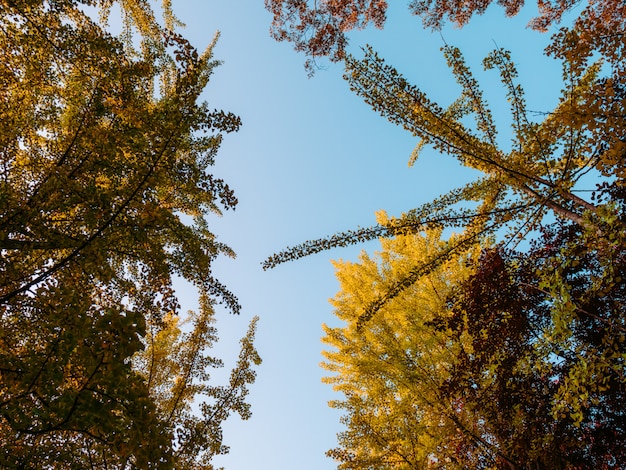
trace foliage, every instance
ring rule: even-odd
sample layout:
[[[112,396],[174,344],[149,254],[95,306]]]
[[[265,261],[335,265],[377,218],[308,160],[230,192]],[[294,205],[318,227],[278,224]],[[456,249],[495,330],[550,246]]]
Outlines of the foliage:
[[[160,26],[147,0],[119,1],[127,29],[121,40],[108,33],[86,13],[97,7],[105,20],[115,3],[111,0],[1,0],[0,5],[0,174],[0,429],[3,443],[0,464],[5,468],[185,468],[177,463],[181,442],[194,443],[188,461],[211,447],[212,454],[222,450],[219,424],[231,410],[247,415],[243,401],[247,384],[253,381],[250,361],[256,362],[256,353],[249,343],[243,349],[242,361],[236,368],[242,380],[223,389],[191,384],[208,378],[200,349],[192,351],[181,338],[161,353],[180,358],[187,377],[178,393],[185,395],[176,409],[185,410],[197,392],[215,396],[219,412],[196,419],[184,413],[167,424],[163,419],[163,403],[131,359],[146,346],[146,334],[171,327],[162,321],[180,308],[171,281],[176,275],[194,284],[203,300],[190,338],[199,345],[209,345],[215,336],[207,330],[214,303],[223,302],[235,313],[240,310],[236,297],[212,276],[211,264],[219,254],[234,255],[209,230],[207,217],[235,207],[237,200],[227,185],[209,172],[224,133],[237,131],[241,121],[234,114],[212,109],[198,99],[216,65],[211,45],[201,54],[172,29],[177,23],[165,1],[165,26]],[[209,434],[180,437],[182,433],[216,425]],[[228,389],[239,398],[234,402],[219,398]]]
[[[423,276],[380,309],[377,315],[365,324],[360,323],[360,311],[380,293],[384,292],[411,269],[417,259],[426,261],[431,253],[447,243],[440,240],[441,231],[430,231],[423,235],[415,234],[381,239],[382,250],[374,259],[362,252],[358,263],[336,262],[335,267],[341,290],[332,301],[336,316],[346,324],[342,327],[324,327],[325,335],[323,340],[330,348],[323,353],[327,360],[322,366],[334,374],[324,380],[344,395],[344,399],[330,402],[331,406],[345,412],[342,420],[347,429],[338,435],[340,447],[329,451],[328,455],[339,461],[341,469],[372,468],[425,468],[430,461],[452,454],[455,444],[447,438],[473,419],[451,401],[447,401],[439,392],[450,372],[449,367],[462,343],[448,344],[445,334],[431,328],[428,324],[446,313],[446,300],[453,287],[463,281],[469,274],[467,262],[478,254],[475,246]]]
[[[363,29],[371,25],[380,29],[384,27],[388,3],[384,0],[265,0],[266,9],[273,15],[271,34],[276,40],[292,42],[296,51],[304,52],[307,58],[305,65],[310,75],[314,73],[317,58],[326,57],[335,62],[345,59],[348,40],[347,33],[355,29]],[[590,50],[601,50],[604,54],[614,56],[620,47],[624,47],[623,22],[625,5],[619,0],[589,0],[575,21],[572,29],[562,28],[554,44],[558,49],[574,37],[584,43],[584,47]],[[474,15],[482,15],[494,1],[490,0],[412,0],[409,4],[410,13],[421,17],[425,28],[440,29],[447,19],[459,26],[465,26]],[[528,24],[535,30],[546,31],[552,26],[558,24],[566,13],[578,6],[579,2],[572,0],[537,0],[538,15]],[[507,16],[517,16],[525,2],[514,0],[497,0],[497,5],[503,7]]]
[[[527,253],[514,253],[501,249],[485,250],[471,279],[460,286],[452,301],[451,314],[436,329],[449,331],[453,338],[472,338],[464,353],[458,356],[444,392],[462,397],[464,406],[478,411],[490,442],[497,442],[499,451],[516,467],[575,468],[620,468],[626,460],[623,450],[626,439],[626,419],[621,404],[624,398],[624,296],[622,283],[624,247],[622,240],[608,248],[605,237],[576,226],[561,225],[547,230]],[[623,237],[621,228],[605,226],[613,239]]]
[[[135,367],[147,385],[150,395],[157,407],[156,412],[161,428],[175,437],[173,456],[177,468],[213,468],[210,463],[213,456],[228,453],[229,449],[223,443],[221,424],[235,411],[243,420],[251,417],[250,406],[245,401],[248,391],[248,385],[254,382],[256,374],[252,369],[252,365],[259,365],[261,360],[253,345],[254,335],[258,318],[252,320],[247,334],[241,341],[241,349],[238,362],[230,373],[229,384],[225,386],[209,385],[210,369],[223,367],[223,361],[205,354],[217,339],[217,331],[213,325],[213,310],[207,298],[202,298],[200,314],[191,312],[184,323],[191,324],[190,332],[181,332],[186,325],[181,325],[176,316],[167,315],[162,326],[153,325],[145,337],[146,347],[133,357]],[[199,398],[206,400],[198,405],[200,416],[192,405]]]
[[[420,139],[410,161],[412,165],[426,146],[480,173],[479,178],[399,217],[382,217],[375,226],[347,231],[289,248],[266,259],[264,269],[320,251],[382,237],[383,250],[376,261],[363,254],[359,263],[337,263],[341,290],[333,302],[337,316],[347,324],[341,328],[326,328],[326,368],[336,374],[328,379],[345,398],[330,405],[343,410],[346,430],[338,435],[340,447],[328,452],[343,468],[621,468],[625,465],[626,419],[623,410],[625,384],[624,213],[626,70],[624,66],[626,4],[616,0],[591,0],[582,5],[573,23],[556,31],[545,52],[563,63],[563,88],[556,108],[531,119],[510,53],[497,48],[483,62],[485,69],[498,71],[511,110],[511,143],[505,146],[480,87],[458,49],[447,45],[442,50],[460,88],[459,97],[446,106],[437,103],[367,46],[362,59],[345,53],[347,31],[373,23],[382,28],[386,5],[363,2],[340,1],[316,2],[269,0],[265,3],[274,15],[273,36],[293,43],[312,60],[323,55],[346,63],[346,78],[352,90],[377,112]],[[491,1],[413,1],[410,7],[430,27],[439,28],[446,19],[464,26],[474,14],[484,13]],[[530,26],[545,32],[578,3],[565,0],[538,2],[539,15]],[[581,178],[593,176],[598,184],[590,200],[580,196]],[[508,16],[518,13],[523,2],[500,1]],[[447,241],[437,240],[444,229],[458,231]],[[531,244],[525,252],[513,250],[521,241]]]
[[[598,234],[569,223],[547,230],[528,252],[514,252],[499,245],[486,248],[477,256],[478,247],[424,276],[381,308],[377,315],[364,325],[359,323],[359,312],[381,291],[385,290],[442,243],[435,232],[381,240],[382,250],[374,260],[362,253],[359,263],[336,263],[341,290],[332,302],[337,316],[346,323],[344,327],[325,328],[328,362],[323,366],[336,374],[326,380],[346,397],[330,404],[344,411],[345,430],[339,434],[339,447],[328,452],[345,469],[396,468],[620,468],[625,461],[626,419],[623,409],[625,374],[624,364],[626,323],[623,280],[624,256],[623,230],[612,228],[613,245],[598,241]],[[585,249],[593,238],[596,250]],[[604,219],[611,226],[611,214]]]
[[[308,0],[265,0],[266,7],[273,15],[271,34],[276,40],[293,42],[296,51],[302,51],[308,56],[306,67],[312,75],[314,68],[314,62],[316,57],[329,56],[334,62],[344,59],[344,51],[347,44],[346,31],[363,28],[372,23],[379,28],[383,28],[387,6],[386,0],[345,0],[313,2],[312,6]]]
[[[564,62],[563,71],[565,85],[559,104],[539,122],[529,120],[522,88],[515,81],[517,73],[507,51],[496,49],[485,60],[485,68],[498,70],[510,104],[512,123],[512,141],[510,147],[503,148],[488,105],[478,84],[457,48],[445,46],[444,53],[461,89],[460,97],[446,108],[434,102],[369,48],[363,60],[348,56],[346,77],[353,90],[377,111],[421,139],[411,159],[411,164],[424,146],[429,145],[443,154],[454,157],[463,165],[480,171],[481,177],[399,217],[392,218],[374,227],[336,234],[328,238],[310,241],[273,255],[264,264],[265,269],[323,250],[376,238],[420,231],[426,227],[449,227],[463,230],[457,249],[462,249],[479,238],[489,236],[507,227],[509,240],[521,239],[529,232],[537,229],[548,213],[581,225],[594,222],[584,219],[585,212],[598,212],[597,205],[578,196],[576,183],[591,170],[608,180],[622,181],[624,144],[620,136],[624,133],[622,111],[625,95],[612,79],[600,78],[600,66],[593,62],[584,67]],[[418,265],[406,279],[398,281],[397,289],[364,310],[365,319],[396,292],[417,276],[449,258],[456,248],[449,246],[435,254],[429,264]],[[473,118],[475,125],[471,127],[468,118]]]

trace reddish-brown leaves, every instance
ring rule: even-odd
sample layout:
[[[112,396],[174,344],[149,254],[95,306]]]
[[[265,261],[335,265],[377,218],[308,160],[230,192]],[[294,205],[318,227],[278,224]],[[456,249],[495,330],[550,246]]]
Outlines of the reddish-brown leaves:
[[[303,51],[308,58],[306,67],[312,73],[315,59],[321,57],[329,57],[333,62],[343,59],[347,42],[345,33],[355,29],[362,29],[371,24],[378,28],[383,28],[386,17],[387,2],[383,0],[323,0],[310,2],[306,0],[265,0],[266,7],[273,15],[271,34],[276,40],[293,42],[296,51]]]
[[[293,42],[295,50],[304,52],[307,57],[306,68],[312,73],[316,58],[327,57],[334,62],[344,59],[347,42],[346,33],[356,29],[363,29],[371,24],[378,28],[383,28],[386,19],[387,1],[381,0],[265,0],[266,7],[273,15],[271,34],[276,40]],[[623,0],[590,0],[573,24],[573,28],[579,36],[580,46],[586,45],[592,50],[598,50],[605,56],[618,58],[625,46],[624,19],[626,4]],[[494,0],[412,0],[408,7],[411,13],[421,17],[425,27],[439,30],[447,20],[459,26],[465,26],[474,15],[483,14]],[[561,22],[564,14],[580,3],[576,0],[537,0],[538,15],[529,24],[534,30],[545,31]],[[497,0],[496,4],[504,8],[505,16],[516,16],[524,5],[524,0]],[[567,46],[559,38],[563,33],[559,34],[553,46],[558,52]]]

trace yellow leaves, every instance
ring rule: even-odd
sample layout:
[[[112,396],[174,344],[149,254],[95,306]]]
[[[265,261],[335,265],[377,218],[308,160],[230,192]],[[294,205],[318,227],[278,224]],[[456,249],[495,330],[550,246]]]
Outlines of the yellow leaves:
[[[340,291],[332,301],[336,316],[345,322],[345,326],[333,328],[324,325],[323,342],[330,348],[322,352],[326,360],[321,366],[333,374],[324,378],[324,382],[332,385],[335,390],[344,394],[345,400],[332,402],[331,406],[345,411],[344,421],[349,428],[338,437],[344,448],[364,461],[377,462],[395,452],[406,453],[415,466],[432,453],[437,454],[443,435],[431,429],[440,429],[441,411],[436,389],[447,377],[447,364],[452,352],[443,335],[432,328],[431,321],[446,313],[446,300],[453,286],[464,278],[468,269],[465,263],[453,258],[417,281],[382,307],[361,329],[358,321],[360,313],[374,298],[402,278],[417,264],[429,258],[429,251],[441,247],[440,231],[433,230],[420,234],[381,239],[381,251],[373,257],[361,253],[358,263],[335,262],[336,274],[340,284]],[[378,212],[377,223],[385,225],[391,222],[386,213]],[[332,451],[336,457],[344,454]]]
[[[572,193],[578,179],[606,155],[607,160],[615,161],[623,142],[615,138],[614,121],[607,123],[606,110],[615,106],[608,97],[598,100],[600,63],[575,69],[565,62],[568,80],[559,106],[540,123],[531,122],[528,116],[522,88],[516,82],[517,72],[508,52],[498,48],[485,59],[485,67],[498,69],[510,103],[514,135],[511,152],[500,149],[496,140],[496,128],[481,90],[457,48],[445,46],[444,52],[461,88],[460,97],[445,110],[418,88],[409,84],[396,69],[388,65],[370,48],[366,49],[364,59],[347,56],[345,77],[354,91],[383,116],[404,128],[420,139],[409,160],[409,165],[413,164],[422,148],[428,145],[443,154],[455,157],[460,163],[483,173],[483,192],[439,206],[435,217],[426,204],[420,211],[426,220],[420,221],[423,226],[434,226],[428,219],[434,218],[442,225],[454,226],[459,219],[455,215],[453,204],[477,201],[486,203],[476,214],[486,227],[488,221],[498,226],[509,225],[517,233],[519,224],[533,229],[548,210],[580,224],[584,210],[595,210],[595,206]],[[596,167],[605,174],[623,174],[615,166],[609,170],[601,164]],[[475,126],[469,126],[463,118],[468,115],[475,117]],[[471,222],[465,225],[470,230]]]
[[[421,151],[425,147],[427,143],[426,140],[422,139],[416,145],[413,150],[409,158],[408,165],[410,167],[412,167],[417,160]]]

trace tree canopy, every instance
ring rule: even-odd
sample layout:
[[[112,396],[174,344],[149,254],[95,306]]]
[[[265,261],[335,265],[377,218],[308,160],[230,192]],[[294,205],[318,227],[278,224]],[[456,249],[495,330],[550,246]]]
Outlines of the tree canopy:
[[[384,28],[388,3],[384,0],[327,0],[323,1],[299,0],[265,0],[266,9],[272,14],[271,34],[276,40],[292,42],[296,51],[304,52],[307,59],[305,65],[310,74],[314,72],[317,59],[326,57],[335,62],[345,59],[349,32],[356,29],[363,29],[371,25],[380,29]],[[571,30],[563,27],[556,43],[574,31],[582,32],[587,48],[604,50],[608,55],[615,55],[620,45],[624,44],[623,34],[618,33],[623,29],[624,5],[620,0],[590,0],[585,3]],[[467,24],[473,16],[483,14],[494,2],[490,0],[412,0],[409,4],[409,13],[421,17],[424,27],[439,30],[447,20],[461,27]],[[564,15],[580,5],[576,0],[537,0],[537,16],[530,21],[529,27],[543,32],[560,23]],[[516,16],[524,6],[526,2],[515,0],[500,0],[494,3],[503,8],[506,16]]]
[[[579,196],[577,182],[591,172],[601,181],[621,187],[623,183],[623,105],[625,97],[623,90],[622,62],[610,57],[603,62],[575,30],[569,37],[574,42],[560,49],[564,86],[557,106],[538,120],[529,117],[523,89],[517,81],[517,71],[508,51],[498,48],[485,58],[484,67],[499,73],[510,108],[512,128],[510,145],[503,145],[487,101],[480,86],[458,48],[445,45],[443,52],[460,89],[458,98],[446,106],[433,101],[421,90],[407,81],[397,69],[387,63],[371,48],[366,48],[364,58],[347,55],[345,77],[353,91],[381,115],[420,139],[409,161],[412,165],[426,145],[444,155],[456,158],[460,164],[476,170],[482,175],[466,186],[452,190],[429,203],[375,226],[335,234],[326,238],[308,241],[271,256],[264,262],[264,269],[327,249],[361,242],[379,237],[419,231],[426,227],[446,227],[463,230],[464,237],[458,241],[460,247],[508,227],[508,240],[518,240],[539,227],[546,215],[553,215],[581,225],[595,224],[592,215],[598,212],[597,203]],[[380,305],[437,263],[446,259],[455,250],[447,246],[444,251],[434,254],[430,262],[416,268],[392,290],[363,312],[366,320]]]
[[[377,224],[302,243],[267,258],[265,269],[321,251],[380,238],[383,250],[374,259],[364,254],[358,263],[336,263],[341,290],[332,302],[344,326],[325,329],[325,368],[334,373],[327,380],[344,396],[330,405],[344,411],[345,430],[338,435],[339,447],[328,452],[344,468],[622,468],[625,462],[626,419],[621,406],[625,386],[624,243],[625,68],[626,8],[623,2],[604,0],[584,2],[539,2],[539,15],[530,23],[534,29],[554,32],[544,52],[562,64],[562,87],[557,106],[534,117],[529,111],[510,52],[497,48],[483,60],[484,68],[499,74],[509,105],[511,129],[504,133],[494,120],[486,97],[459,49],[447,44],[441,49],[458,84],[458,99],[439,104],[368,46],[360,57],[346,53],[347,31],[369,25],[384,26],[385,2],[266,1],[274,15],[273,34],[279,40],[289,40],[311,60],[324,56],[346,63],[345,78],[353,91],[383,117],[413,134],[419,141],[408,163],[413,164],[425,146],[478,172],[476,180],[396,217],[380,217]],[[422,2],[412,2],[410,8],[429,27],[439,28],[446,19],[464,26],[474,14],[482,13],[492,2]],[[523,2],[498,2],[509,16],[517,13]],[[575,5],[578,13],[570,24],[555,28]]]
[[[472,419],[458,415],[455,403],[441,396],[439,389],[450,374],[449,366],[461,344],[447,344],[446,335],[429,327],[429,323],[445,314],[447,298],[451,290],[469,275],[468,261],[477,256],[477,248],[473,247],[419,279],[382,308],[376,316],[363,325],[358,313],[381,293],[391,288],[398,278],[403,278],[413,267],[416,260],[427,260],[431,251],[454,241],[444,242],[440,237],[442,231],[430,231],[422,236],[414,234],[381,240],[382,250],[372,258],[363,252],[358,262],[335,262],[340,291],[332,301],[336,316],[346,324],[341,327],[324,327],[324,341],[329,347],[324,353],[326,360],[322,365],[332,374],[324,380],[344,395],[344,399],[332,401],[330,405],[345,412],[342,420],[347,429],[339,434],[339,447],[327,453],[340,463],[338,468],[425,468],[436,455],[441,459],[450,453],[455,444],[447,438]]]
[[[225,451],[218,426],[229,412],[250,413],[242,400],[254,378],[253,365],[260,361],[252,345],[254,327],[247,335],[230,386],[208,388],[209,368],[220,364],[202,351],[214,341],[215,333],[209,326],[216,303],[224,303],[235,314],[240,308],[235,296],[212,275],[212,263],[218,255],[234,255],[209,229],[208,216],[235,208],[237,199],[226,183],[210,172],[223,135],[238,130],[241,120],[232,113],[212,109],[198,98],[218,63],[213,57],[213,42],[201,53],[176,31],[177,22],[167,1],[163,2],[164,21],[159,21],[147,0],[4,0],[0,2],[0,175],[0,438],[3,442],[0,463],[4,468],[195,468],[196,460]],[[180,309],[171,281],[179,276],[196,287],[201,303],[188,337],[176,330],[172,318]],[[123,15],[124,33],[118,38],[103,26],[116,3]],[[208,401],[200,419],[190,417],[190,401],[205,394]],[[173,360],[179,365],[167,379],[161,375]],[[154,343],[165,334],[169,339],[157,348]]]
[[[517,252],[498,245],[478,244],[423,276],[382,307],[365,325],[359,321],[359,312],[381,292],[385,292],[439,245],[454,242],[440,240],[441,232],[433,231],[381,240],[382,250],[374,258],[362,253],[358,263],[335,263],[341,290],[332,301],[336,316],[346,324],[340,327],[325,327],[326,361],[322,366],[333,373],[325,380],[345,397],[329,404],[343,411],[346,430],[339,434],[339,447],[328,452],[344,469],[439,468],[620,468],[626,459],[623,445],[626,439],[626,417],[623,410],[625,336],[623,286],[623,243],[611,245],[599,242],[597,234],[568,223],[547,229],[527,252]],[[581,239],[598,243],[595,250],[588,250]],[[621,230],[613,235],[624,237]]]

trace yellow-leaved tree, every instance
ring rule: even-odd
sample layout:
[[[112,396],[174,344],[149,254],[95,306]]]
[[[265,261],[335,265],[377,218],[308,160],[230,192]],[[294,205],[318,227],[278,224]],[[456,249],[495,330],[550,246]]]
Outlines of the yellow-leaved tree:
[[[3,468],[191,468],[208,455],[225,451],[217,432],[201,433],[203,427],[218,426],[230,411],[249,414],[244,402],[223,400],[220,393],[243,397],[254,378],[253,363],[260,362],[252,346],[253,326],[243,342],[243,358],[234,371],[239,378],[224,388],[207,386],[208,369],[218,363],[203,359],[203,348],[211,344],[215,333],[209,328],[215,303],[223,302],[235,313],[240,310],[236,297],[212,276],[211,264],[219,254],[234,254],[210,232],[207,216],[235,207],[237,200],[227,185],[209,172],[224,134],[238,130],[239,117],[211,107],[198,99],[217,63],[212,56],[213,43],[200,53],[174,29],[177,24],[168,0],[163,2],[164,21],[158,21],[148,0],[1,0],[0,5],[0,326],[0,463]],[[177,334],[157,356],[150,339],[172,328],[169,318],[180,309],[171,281],[178,275],[196,287],[201,302],[189,337]],[[169,380],[177,402],[165,404],[161,389],[170,385],[156,384],[154,368],[163,368],[168,361],[159,355],[179,359],[180,367]],[[192,419],[186,414],[191,400],[202,393],[221,410]],[[121,8],[124,33],[116,38],[103,27],[115,4]]]
[[[386,218],[374,226],[342,232],[285,249],[265,260],[265,269],[324,250],[378,238],[413,237],[425,230],[453,229],[458,233],[447,242],[426,244],[427,253],[403,253],[398,256],[407,267],[391,272],[393,246],[384,241],[381,268],[365,257],[359,265],[340,265],[342,290],[335,302],[340,317],[349,323],[344,329],[330,329],[326,338],[340,352],[329,352],[329,367],[339,375],[331,380],[346,394],[346,400],[335,405],[346,409],[347,432],[340,434],[341,449],[331,452],[343,468],[422,468],[428,465],[445,468],[623,468],[626,461],[626,415],[623,411],[626,346],[626,301],[624,297],[626,204],[626,132],[624,111],[626,99],[626,3],[617,0],[541,1],[533,26],[540,30],[554,29],[545,52],[562,63],[562,87],[555,108],[530,112],[510,52],[497,48],[484,59],[484,68],[500,75],[511,116],[506,133],[496,123],[481,87],[458,48],[446,45],[442,49],[458,85],[458,98],[438,103],[368,46],[362,56],[346,54],[347,34],[351,29],[384,25],[387,2],[363,1],[312,2],[305,0],[266,0],[273,17],[272,33],[276,39],[291,41],[312,60],[322,56],[346,62],[345,78],[354,92],[383,117],[414,135],[419,142],[408,163],[413,164],[424,147],[451,158],[480,175],[473,181],[394,218]],[[438,317],[430,321],[416,305],[426,282],[477,243],[484,248],[467,281],[459,284]],[[410,7],[428,26],[439,28],[447,18],[462,26],[489,7],[491,1],[412,1]],[[438,386],[439,403],[474,417],[471,423],[459,419],[455,429],[447,428],[455,415],[442,409],[440,422],[424,415],[423,384]],[[433,356],[430,338],[445,336],[449,356],[439,355],[442,367],[415,376],[410,360]],[[430,448],[424,435],[446,433],[440,445]],[[517,14],[523,3],[502,1],[508,15]],[[554,28],[576,5],[580,7],[570,21]],[[528,249],[522,253],[511,250],[523,240]],[[414,333],[413,324],[419,325],[425,335]],[[502,241],[492,249],[485,240]]]
[[[333,374],[324,380],[344,395],[342,400],[331,401],[331,406],[345,412],[342,421],[347,428],[338,435],[340,447],[327,452],[345,469],[425,468],[430,464],[454,456],[457,444],[474,431],[475,416],[459,405],[460,401],[441,395],[441,389],[451,375],[454,359],[464,347],[464,340],[450,342],[446,333],[432,328],[432,322],[447,314],[448,298],[455,287],[466,279],[470,272],[469,263],[478,253],[477,245],[470,247],[413,283],[382,307],[378,313],[363,325],[360,311],[411,271],[416,261],[428,261],[430,252],[455,243],[455,236],[448,241],[441,241],[441,231],[434,231],[381,240],[382,249],[374,258],[362,253],[358,262],[334,262],[341,290],[332,301],[336,317],[346,324],[340,327],[324,326],[325,335],[322,341],[330,347],[323,352],[327,360],[321,365]],[[380,223],[386,216],[379,214]]]
[[[514,252],[484,239],[421,276],[386,303],[366,322],[361,321],[361,310],[406,277],[416,263],[428,263],[430,254],[456,242],[458,234],[442,242],[440,230],[381,239],[382,251],[371,257],[363,252],[358,262],[335,262],[341,291],[331,301],[342,326],[324,327],[326,344],[324,368],[333,373],[324,380],[344,396],[329,405],[342,411],[345,429],[338,434],[338,447],[327,452],[343,470],[436,468],[457,469],[588,468],[621,468],[626,460],[623,362],[625,345],[623,276],[626,271],[623,236],[610,254],[595,232],[581,236],[579,226],[563,225],[547,231],[527,252]],[[590,236],[597,242],[596,249],[588,250],[580,240]]]

